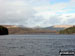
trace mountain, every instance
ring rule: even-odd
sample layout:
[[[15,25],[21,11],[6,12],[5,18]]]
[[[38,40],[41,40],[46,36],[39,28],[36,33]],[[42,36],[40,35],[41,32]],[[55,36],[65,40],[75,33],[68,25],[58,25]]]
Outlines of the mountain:
[[[42,34],[46,33],[47,35],[47,33],[52,34],[57,34],[58,31],[63,30],[67,28],[74,26],[72,25],[57,25],[48,27],[42,28],[41,27],[37,28],[29,28],[24,26],[18,25],[20,26],[12,25],[2,25],[2,26],[7,28],[10,35],[11,34]]]
[[[2,25],[3,27],[10,28],[15,28],[19,26],[14,25]]]
[[[34,28],[29,28],[21,26],[9,25],[1,25],[7,28],[9,32],[9,34],[46,34],[44,33],[55,34],[57,32],[55,31],[54,31],[46,29],[42,29],[38,28],[40,29],[36,28],[38,29]]]
[[[57,28],[66,28],[73,27],[73,25],[55,25],[52,27]]]
[[[63,30],[67,28],[74,26],[72,25],[53,25],[55,26],[46,27],[42,29],[47,29],[57,31]]]
[[[65,28],[56,28],[52,26],[51,27],[47,27],[43,29],[47,29],[55,31],[63,30]]]

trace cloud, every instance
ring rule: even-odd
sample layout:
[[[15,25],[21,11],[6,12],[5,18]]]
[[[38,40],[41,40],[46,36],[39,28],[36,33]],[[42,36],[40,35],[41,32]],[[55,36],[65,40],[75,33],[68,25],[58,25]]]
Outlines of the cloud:
[[[75,20],[75,16],[74,18],[75,13],[74,12],[68,13],[69,12],[75,9],[73,9],[75,6],[75,2],[74,4],[75,1],[73,0],[68,1],[70,2],[63,3],[61,2],[57,4],[58,3],[52,4],[50,4],[51,0],[0,0],[0,24],[10,24],[14,25],[12,24],[16,25],[14,24],[18,25],[22,25],[30,27],[40,26],[44,26],[42,27],[58,24],[73,24],[71,23],[75,24],[75,22],[72,21]]]
[[[0,0],[1,1],[3,2],[0,4],[1,5],[3,6],[0,6],[0,20],[1,18],[0,23],[7,24],[5,23],[14,24],[26,24],[28,20],[30,20],[32,17],[33,19],[34,20],[33,16],[34,17],[35,12],[36,14],[35,10],[33,10],[32,6],[27,3],[26,2],[28,1],[23,2],[25,1],[17,1],[19,0],[14,1],[10,1],[8,0],[4,2],[5,1]]]

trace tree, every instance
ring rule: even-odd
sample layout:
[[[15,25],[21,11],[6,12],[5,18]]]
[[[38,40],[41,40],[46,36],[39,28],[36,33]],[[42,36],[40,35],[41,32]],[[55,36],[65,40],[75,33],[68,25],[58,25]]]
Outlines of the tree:
[[[0,26],[0,35],[8,35],[8,29],[2,26]]]

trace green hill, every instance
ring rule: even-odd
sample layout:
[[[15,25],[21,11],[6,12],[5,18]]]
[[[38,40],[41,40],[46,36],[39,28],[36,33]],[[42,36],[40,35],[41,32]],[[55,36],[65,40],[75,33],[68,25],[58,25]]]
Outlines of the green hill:
[[[59,31],[60,34],[75,34],[75,26],[72,27]]]

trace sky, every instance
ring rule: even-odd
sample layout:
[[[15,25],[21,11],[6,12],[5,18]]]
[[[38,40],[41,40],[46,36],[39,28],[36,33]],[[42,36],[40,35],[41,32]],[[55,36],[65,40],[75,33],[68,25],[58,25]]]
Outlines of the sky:
[[[8,25],[6,24],[11,25],[22,25],[28,27],[35,27],[39,26],[42,27],[46,27],[54,25],[75,25],[75,0],[0,0],[0,23],[1,25],[5,24]]]

